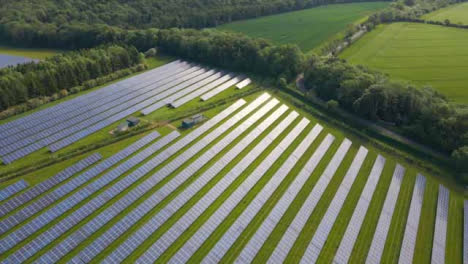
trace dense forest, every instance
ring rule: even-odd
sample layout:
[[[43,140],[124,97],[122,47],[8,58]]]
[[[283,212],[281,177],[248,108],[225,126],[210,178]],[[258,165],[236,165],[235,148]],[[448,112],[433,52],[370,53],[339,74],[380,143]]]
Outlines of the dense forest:
[[[51,95],[63,90],[66,91],[89,80],[104,76],[108,74],[140,63],[141,57],[137,50],[133,47],[125,47],[113,45],[66,53],[49,58],[38,63],[30,63],[2,69],[0,71],[0,110],[25,102],[29,99],[38,97]]]

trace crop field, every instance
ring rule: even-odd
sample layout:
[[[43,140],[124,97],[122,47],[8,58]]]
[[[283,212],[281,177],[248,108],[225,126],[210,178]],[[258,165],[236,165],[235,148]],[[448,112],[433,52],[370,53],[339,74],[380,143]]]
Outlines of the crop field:
[[[458,24],[468,24],[468,18],[467,14],[468,10],[468,3],[459,3],[461,4],[450,5],[447,7],[425,15],[421,17],[426,20],[439,21],[445,21],[446,19],[450,20],[451,23]]]
[[[341,53],[340,57],[346,59],[351,63],[365,65],[371,68],[379,70],[397,79],[410,81],[418,85],[430,85],[438,90],[452,101],[463,103],[468,103],[468,76],[466,72],[468,68],[468,60],[464,59],[468,57],[468,31],[461,29],[449,28],[432,25],[405,23],[393,23],[388,25],[382,25],[366,35]]]
[[[283,44],[291,43],[296,44],[305,52],[310,51],[318,47],[325,42],[335,38],[346,29],[349,24],[353,24],[378,10],[386,7],[390,3],[386,2],[368,2],[366,3],[338,4],[317,7],[304,10],[269,16],[254,19],[235,22],[219,26],[217,29],[244,33],[253,37],[259,37],[271,40],[276,43]]]
[[[441,259],[448,263],[463,263],[463,226],[467,219],[463,194],[399,158],[380,153],[376,149],[357,138],[320,122],[310,114],[294,108],[290,103],[262,90],[200,112],[207,118],[204,122],[187,129],[178,129],[180,120],[135,136],[0,184],[0,260],[4,263],[64,263],[173,262],[216,262],[287,262],[354,263],[366,260],[370,263],[395,263],[399,260],[425,263]],[[145,117],[157,119],[207,103],[199,100],[199,91],[186,102],[180,98],[171,102],[172,108],[149,109]],[[186,62],[176,61],[159,68],[152,76],[163,76],[162,69],[191,68]],[[201,95],[208,103],[220,96],[227,98],[242,89],[232,89],[225,84],[226,89],[211,98]],[[135,77],[121,84],[142,80]]]

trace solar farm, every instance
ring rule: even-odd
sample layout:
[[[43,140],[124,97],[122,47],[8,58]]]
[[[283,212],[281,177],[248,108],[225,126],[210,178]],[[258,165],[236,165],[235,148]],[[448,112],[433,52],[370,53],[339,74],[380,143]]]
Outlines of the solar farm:
[[[268,92],[259,92],[222,106],[204,122],[189,129],[153,130],[106,156],[99,149],[83,156],[62,170],[48,174],[36,185],[21,179],[12,180],[0,192],[0,263],[118,263],[125,262],[148,263],[217,263],[221,262],[250,263],[411,263],[415,262],[448,263],[468,263],[468,201],[460,194],[410,165],[381,153],[351,136],[347,136],[333,130]],[[253,82],[246,76],[177,60],[160,67],[2,125],[0,147],[2,161],[8,166],[42,148],[57,152],[137,112],[147,116],[168,106],[173,110],[191,102],[208,101],[228,89],[243,89]]]

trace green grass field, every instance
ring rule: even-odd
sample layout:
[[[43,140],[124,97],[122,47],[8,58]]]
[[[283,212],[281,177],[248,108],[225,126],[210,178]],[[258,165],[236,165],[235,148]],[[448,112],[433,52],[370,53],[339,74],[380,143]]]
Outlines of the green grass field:
[[[444,21],[447,19],[449,19],[451,23],[458,24],[468,24],[468,3],[463,3],[451,5],[447,7],[425,15],[421,17],[426,20],[439,21]]]
[[[324,6],[298,11],[248,20],[235,22],[219,26],[218,29],[222,30],[240,32],[244,33],[253,37],[259,37],[271,40],[276,43],[283,44],[290,43],[297,44],[304,52],[308,52],[318,47],[325,42],[340,36],[349,24],[353,24],[378,10],[386,7],[390,3],[386,2],[369,2],[367,3],[337,4]]]
[[[468,103],[468,76],[465,72],[468,68],[468,63],[466,59],[468,55],[468,31],[461,29],[449,28],[431,25],[408,23],[394,23],[387,25],[382,25],[366,35],[341,53],[340,57],[345,59],[354,64],[361,64],[388,74],[393,78],[410,81],[418,85],[431,85],[453,101],[461,103]]]
[[[62,51],[50,49],[24,48],[20,48],[0,45],[0,54],[4,54],[16,56],[20,56],[35,59],[44,59],[60,53]]]

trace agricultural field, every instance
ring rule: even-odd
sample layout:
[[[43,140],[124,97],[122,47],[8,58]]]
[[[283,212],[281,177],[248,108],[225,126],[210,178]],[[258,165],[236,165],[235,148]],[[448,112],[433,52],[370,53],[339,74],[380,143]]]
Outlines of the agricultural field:
[[[391,24],[378,26],[375,30],[367,34],[340,54],[340,57],[345,59],[354,64],[361,64],[388,74],[394,78],[413,82],[418,85],[430,85],[438,90],[452,101],[462,103],[468,103],[468,76],[465,72],[468,68],[468,60],[462,58],[468,57],[468,31],[462,29],[450,28],[432,25],[408,23],[393,23]]]
[[[240,21],[222,25],[216,28],[222,30],[240,32],[244,33],[253,37],[258,37],[268,39],[276,43],[281,44],[291,43],[296,44],[301,48],[303,52],[308,52],[319,47],[325,42],[338,37],[345,31],[347,26],[363,20],[368,15],[373,13],[377,10],[385,8],[390,2],[367,2],[365,3],[337,4],[322,6],[304,10],[263,17],[255,19]]]
[[[255,82],[249,85],[245,76],[232,73],[219,74],[201,66],[194,66],[182,61],[174,61],[163,66],[82,96],[96,100],[102,95],[111,104],[107,91],[117,95],[118,87],[152,87],[162,104],[148,104],[132,113],[143,120],[159,122],[159,126],[22,176],[0,183],[0,261],[7,263],[33,262],[37,263],[130,262],[144,263],[161,262],[181,263],[188,262],[284,262],[356,263],[368,259],[369,263],[394,263],[404,258],[409,263],[413,259],[423,263],[442,259],[447,263],[463,263],[463,226],[468,209],[463,209],[465,196],[460,188],[397,157],[382,152],[363,140],[342,131],[295,106],[279,93],[257,90]],[[57,152],[64,151],[88,140],[106,135],[119,122],[100,120],[102,124],[112,123],[96,132],[91,125],[81,131],[92,132],[86,137],[71,136],[74,142]],[[181,119],[170,119],[183,113],[200,113],[207,119],[189,128],[181,128]],[[5,165],[9,167],[33,156],[36,152]],[[61,111],[71,111],[70,105],[63,101]],[[86,101],[82,107],[88,107],[92,102]],[[161,87],[165,87],[169,93],[163,93]],[[129,104],[119,100],[119,105]]]
[[[468,9],[468,3],[464,2],[466,3],[462,3],[451,5],[447,7],[430,13],[423,16],[422,15],[422,19],[435,21],[439,21],[444,22],[447,18],[451,23],[456,24],[468,24],[468,15],[467,17]]]

